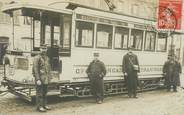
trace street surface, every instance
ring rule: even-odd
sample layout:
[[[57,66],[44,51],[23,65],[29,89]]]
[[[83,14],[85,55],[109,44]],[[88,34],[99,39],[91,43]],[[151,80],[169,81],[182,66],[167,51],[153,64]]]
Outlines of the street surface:
[[[104,103],[102,104],[96,104],[92,98],[88,98],[76,99],[67,98],[49,97],[49,103],[48,105],[52,107],[52,110],[51,110],[46,113],[43,114],[46,115],[183,115],[184,113],[184,90],[182,89],[178,89],[180,90],[176,93],[172,92],[166,92],[165,90],[161,90],[146,92],[142,93],[138,95],[140,97],[137,99],[131,99],[126,96],[128,95],[122,95],[106,97]],[[34,104],[31,104],[20,99],[10,94],[6,94],[8,95],[1,96],[0,99],[0,115],[36,115],[41,114],[37,112],[36,113]]]

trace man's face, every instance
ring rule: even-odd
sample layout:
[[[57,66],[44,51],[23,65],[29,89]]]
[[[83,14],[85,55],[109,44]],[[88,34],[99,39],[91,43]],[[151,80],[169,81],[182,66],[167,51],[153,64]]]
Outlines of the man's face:
[[[169,61],[174,61],[174,57],[169,57]]]
[[[96,56],[94,56],[94,60],[98,60],[98,57]]]
[[[175,56],[174,60],[177,61],[179,61],[179,57]]]
[[[41,55],[46,55],[47,51],[47,49],[45,48],[40,48]]]
[[[132,49],[130,47],[128,50],[128,53],[132,53]]]

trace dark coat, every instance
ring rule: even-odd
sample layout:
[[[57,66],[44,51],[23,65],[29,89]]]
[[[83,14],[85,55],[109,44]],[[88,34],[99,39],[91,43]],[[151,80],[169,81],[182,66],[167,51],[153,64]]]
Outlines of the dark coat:
[[[102,78],[106,75],[106,69],[104,63],[99,60],[95,60],[97,61],[93,60],[89,65],[86,71],[86,73],[87,73],[89,78],[95,78],[93,77]]]
[[[181,67],[180,63],[175,61],[171,62],[170,61],[166,61],[163,67],[163,71],[165,79],[165,85],[178,85],[179,87],[180,83],[180,80],[179,75],[181,72]]]
[[[124,76],[125,80],[125,82],[128,88],[130,87],[137,88],[137,85],[139,85],[138,77],[137,73],[140,72],[140,68],[137,56],[136,55],[132,53],[131,55],[128,53],[123,57],[122,68],[123,73],[127,73],[127,76]],[[134,70],[133,65],[137,65],[138,67],[138,71]]]
[[[180,75],[182,72],[181,64],[177,61],[175,62],[174,75],[174,80],[176,85],[179,86],[180,86]]]
[[[104,63],[98,60],[93,60],[89,65],[86,71],[86,72],[88,75],[90,81],[91,87],[91,91],[94,97],[98,100],[101,99],[99,100],[103,100],[104,94],[104,87],[103,78],[106,74],[106,69]]]
[[[32,68],[33,72],[33,76],[35,77],[35,81],[40,80],[42,84],[48,84],[50,80],[50,67],[49,60],[47,56],[43,58],[41,55],[39,55],[35,57],[33,63],[33,70]]]
[[[0,64],[3,64],[3,57],[4,57],[6,53],[7,45],[0,45]]]
[[[123,58],[123,60],[122,67],[123,65],[122,69],[123,73],[127,73],[128,74],[133,72],[137,72],[135,73],[140,72],[140,69],[138,59],[136,55],[132,53],[132,54],[131,56],[128,52]],[[133,69],[133,65],[138,65],[138,71],[136,71]]]

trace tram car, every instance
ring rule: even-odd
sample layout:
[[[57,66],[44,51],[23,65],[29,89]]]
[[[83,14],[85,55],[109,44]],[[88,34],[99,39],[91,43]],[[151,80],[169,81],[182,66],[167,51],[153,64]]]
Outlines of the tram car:
[[[90,96],[90,89],[89,80],[85,71],[90,62],[93,60],[93,53],[98,51],[100,60],[104,62],[107,70],[107,74],[104,78],[105,84],[105,95],[127,93],[122,72],[122,61],[123,57],[127,52],[127,48],[133,45],[135,48],[134,53],[138,56],[140,67],[139,77],[141,85],[141,90],[146,90],[158,88],[162,83],[162,66],[167,59],[168,45],[167,41],[168,33],[155,31],[156,21],[122,14],[110,11],[106,11],[76,4],[71,2],[58,2],[47,5],[41,5],[26,3],[16,3],[7,5],[2,9],[4,13],[10,14],[12,21],[12,37],[9,41],[9,45],[5,56],[6,58],[4,68],[5,66],[5,75],[2,84],[8,86],[8,91],[27,100],[31,100],[35,95],[35,85],[34,78],[32,74],[33,58],[39,51],[39,47],[45,44],[48,48],[48,57],[50,58],[51,70],[51,82],[49,85],[49,95],[72,96],[76,96],[81,97]],[[15,21],[17,18],[25,24],[16,25]]]

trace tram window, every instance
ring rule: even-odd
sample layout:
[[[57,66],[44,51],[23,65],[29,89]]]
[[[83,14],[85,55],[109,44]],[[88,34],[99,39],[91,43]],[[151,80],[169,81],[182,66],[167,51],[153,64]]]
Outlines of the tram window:
[[[59,34],[60,36],[59,30],[60,32],[60,27],[58,26],[54,26],[54,34],[53,32],[54,36],[54,40],[53,45],[59,45],[60,41],[60,37]],[[46,26],[45,29],[46,29],[45,32],[46,30],[45,35],[45,44],[47,44],[47,46],[51,46],[51,26]]]
[[[114,47],[117,49],[124,49],[128,47],[128,40],[129,30],[126,28],[120,27],[116,27],[115,30],[115,42]]]
[[[40,39],[40,21],[36,20],[34,22],[35,26],[34,37],[34,48],[39,48],[41,44]]]
[[[59,45],[60,41],[60,27],[58,26],[54,26],[54,40],[53,45]]]
[[[60,40],[60,48],[68,50],[70,50],[71,35],[71,16],[65,15],[63,17],[62,15],[61,22],[63,19],[63,22],[61,24],[62,28],[60,28],[61,30],[59,31],[63,31],[60,33],[64,35],[60,35],[62,36]]]
[[[108,25],[98,24],[97,27],[97,37],[96,46],[99,48],[112,48],[112,37],[113,27]]]
[[[147,31],[146,34],[145,40],[145,44],[144,49],[148,51],[154,51],[155,49],[156,33],[155,32]]]
[[[20,48],[23,49],[25,51],[30,51],[32,48],[32,42],[33,38],[31,37],[21,37],[21,42],[22,40],[21,44],[18,44],[22,47]]]
[[[76,23],[76,46],[92,47],[93,47],[93,43],[94,29],[94,25],[93,23],[78,21]]]
[[[141,50],[142,49],[143,35],[143,31],[142,30],[132,29],[131,34],[131,36],[129,42],[129,46],[133,46],[135,49],[136,50]]]
[[[167,45],[167,34],[165,33],[158,33],[158,42],[157,51],[166,51]]]
[[[43,32],[45,39],[43,39],[43,43],[46,44],[46,45],[51,47],[52,45],[56,45],[58,46],[60,42],[60,23],[63,23],[61,22],[60,22],[60,18],[59,16],[55,17],[54,14],[52,17],[52,14],[49,18],[49,13],[47,17],[47,15],[45,16],[46,20],[45,18],[43,22],[44,24],[44,28],[43,26],[44,31]]]
[[[36,20],[34,21],[35,25],[35,30],[34,35],[35,33],[34,40],[34,47],[38,48],[42,44],[47,44],[47,46],[51,46],[52,45],[57,46],[59,47],[61,52],[63,51],[63,49],[68,51],[70,49],[71,27],[71,16],[63,15],[61,15],[57,17],[52,17],[48,18],[48,17],[43,20],[43,26],[41,27],[39,26],[41,25],[39,20]],[[41,32],[43,37],[44,38],[40,39],[40,34]],[[44,31],[40,32],[40,27]],[[53,33],[53,43],[51,39]]]
[[[49,25],[46,25],[45,28],[45,44],[47,44],[47,46],[51,46],[51,30],[50,32],[51,28]]]
[[[28,70],[29,66],[28,59],[20,58],[15,58],[16,69]]]

